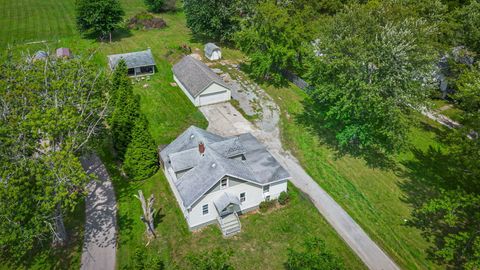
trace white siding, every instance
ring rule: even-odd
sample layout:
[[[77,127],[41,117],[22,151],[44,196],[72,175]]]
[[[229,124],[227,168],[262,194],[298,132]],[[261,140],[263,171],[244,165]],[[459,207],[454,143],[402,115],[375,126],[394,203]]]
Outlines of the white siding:
[[[174,74],[174,80],[184,93],[194,105],[198,107],[201,106],[206,105],[223,102],[227,101],[231,99],[231,91],[228,89],[218,84],[214,83],[207,88],[199,95],[195,98],[188,92],[184,86]]]
[[[263,187],[249,182],[245,182],[237,185],[209,193],[197,202],[188,213],[189,217],[187,222],[188,222],[190,228],[216,220],[218,213],[213,201],[224,192],[228,192],[233,195],[237,196],[239,198],[241,193],[245,192],[246,201],[240,204],[241,211],[257,207],[264,200]],[[270,189],[271,199],[277,198],[280,193],[287,190],[287,181],[271,184]],[[207,215],[203,215],[202,210],[202,205],[209,204],[209,212]]]
[[[197,102],[197,106],[202,106],[211,104],[224,102],[230,100],[231,98],[231,91],[228,89],[218,84],[214,83],[211,85],[206,89],[196,98]]]

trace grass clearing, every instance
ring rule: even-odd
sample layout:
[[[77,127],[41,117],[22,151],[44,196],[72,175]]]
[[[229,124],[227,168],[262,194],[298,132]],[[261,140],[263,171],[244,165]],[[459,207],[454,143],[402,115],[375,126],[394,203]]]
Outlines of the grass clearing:
[[[298,122],[296,118],[303,110],[302,101],[305,97],[305,93],[293,86],[285,88],[264,87],[281,108],[282,136],[282,141],[285,147],[294,153],[311,176],[366,230],[369,235],[389,253],[402,268],[409,269],[436,269],[441,268],[426,259],[425,250],[429,244],[422,238],[420,231],[406,225],[406,220],[410,219],[411,208],[405,200],[407,195],[402,188],[403,184],[409,181],[404,175],[404,169],[400,163],[413,159],[413,152],[407,151],[397,156],[398,170],[386,170],[371,168],[362,160],[347,156],[339,157],[330,149],[321,142],[320,138],[309,129]],[[423,128],[411,127],[410,142],[414,147],[425,151],[429,146],[440,147],[436,141],[436,135],[433,131],[441,128],[438,124],[418,116]]]

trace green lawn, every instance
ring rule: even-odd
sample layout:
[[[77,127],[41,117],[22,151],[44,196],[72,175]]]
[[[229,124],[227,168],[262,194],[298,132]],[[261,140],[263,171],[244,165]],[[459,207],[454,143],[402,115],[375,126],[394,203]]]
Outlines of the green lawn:
[[[160,256],[169,269],[187,269],[186,256],[192,253],[209,251],[216,248],[233,250],[231,262],[235,269],[256,269],[261,265],[263,269],[281,269],[286,259],[287,247],[298,247],[307,236],[312,235],[318,236],[325,240],[329,249],[343,260],[347,269],[366,269],[362,263],[345,244],[319,214],[311,202],[294,187],[289,187],[292,199],[287,206],[265,214],[255,213],[241,217],[242,232],[233,238],[224,239],[217,225],[212,225],[193,233],[189,232],[186,222],[171,191],[169,184],[161,171],[146,181],[138,182],[128,182],[118,174],[117,166],[110,161],[108,152],[102,158],[107,161],[109,172],[113,175],[119,206],[119,225],[120,229],[117,259],[118,269],[130,268],[136,249],[145,246],[146,242],[144,238],[145,226],[140,220],[141,210],[139,201],[132,196],[140,189],[148,196],[153,193],[156,199],[156,208],[160,209],[159,214],[160,218],[156,225],[158,237],[151,242],[146,250],[147,260],[151,255]]]
[[[341,157],[336,156],[333,150],[329,149],[312,130],[299,123],[296,118],[303,112],[302,100],[306,97],[301,90],[293,86],[279,89],[266,86],[267,91],[276,101],[280,105],[282,112],[282,140],[285,147],[293,152],[311,176],[346,209],[349,214],[366,230],[368,234],[388,252],[403,269],[435,269],[440,267],[427,260],[425,250],[428,246],[427,242],[422,238],[419,230],[406,226],[406,222],[410,217],[411,208],[406,201],[408,191],[404,189],[410,181],[405,175],[409,173],[415,173],[401,165],[413,159],[413,154],[409,151],[396,156],[397,169],[393,170],[386,170],[371,168],[362,160],[347,156]],[[425,151],[429,145],[437,146],[435,130],[440,128],[437,124],[418,116],[424,128],[412,127],[410,138],[411,146]]]

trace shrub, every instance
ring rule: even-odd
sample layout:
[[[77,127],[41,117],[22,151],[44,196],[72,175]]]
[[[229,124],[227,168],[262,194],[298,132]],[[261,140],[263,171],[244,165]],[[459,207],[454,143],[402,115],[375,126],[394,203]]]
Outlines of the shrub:
[[[288,193],[284,191],[282,192],[281,192],[278,198],[278,201],[280,205],[284,205],[288,203],[290,199],[290,197]]]
[[[276,203],[276,200],[272,200],[268,201],[262,201],[259,206],[260,213],[261,212],[263,213],[274,207]]]
[[[154,17],[151,13],[145,12],[140,12],[134,16],[128,21],[127,26],[130,29],[134,29],[138,30],[143,29],[159,29],[163,28],[167,26],[166,22],[161,18]]]

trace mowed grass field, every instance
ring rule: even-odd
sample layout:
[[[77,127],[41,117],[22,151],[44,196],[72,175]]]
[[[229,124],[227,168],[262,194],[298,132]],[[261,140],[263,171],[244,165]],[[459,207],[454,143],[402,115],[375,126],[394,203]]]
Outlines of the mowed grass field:
[[[79,35],[76,29],[75,20],[75,0],[16,0],[12,1],[8,0],[0,0],[0,47],[4,47],[8,45],[21,44],[28,42],[51,41]],[[143,1],[139,0],[120,0],[125,11],[129,15],[143,9]]]

